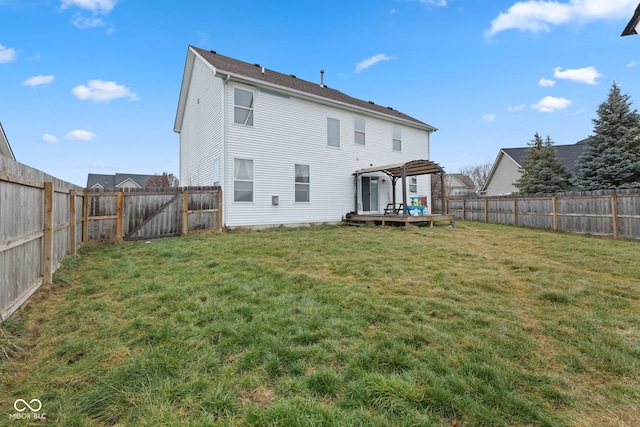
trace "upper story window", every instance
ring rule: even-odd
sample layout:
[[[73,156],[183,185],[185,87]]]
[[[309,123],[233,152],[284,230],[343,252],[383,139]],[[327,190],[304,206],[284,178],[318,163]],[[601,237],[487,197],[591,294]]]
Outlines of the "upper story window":
[[[354,141],[356,144],[365,145],[365,119],[358,117],[354,117]]]
[[[401,151],[402,146],[401,139],[401,128],[399,127],[393,126],[392,129],[393,134],[392,139],[392,147],[393,151]]]
[[[253,126],[253,114],[254,94],[252,91],[241,89],[236,87],[234,90],[234,123],[249,126]]]
[[[236,158],[234,161],[234,202],[253,202],[253,177],[254,173],[253,166],[253,160],[247,159],[240,159]]]
[[[340,147],[340,121],[337,119],[327,118],[327,146],[334,147]]]
[[[295,202],[310,202],[310,176],[309,165],[299,164],[295,164]]]

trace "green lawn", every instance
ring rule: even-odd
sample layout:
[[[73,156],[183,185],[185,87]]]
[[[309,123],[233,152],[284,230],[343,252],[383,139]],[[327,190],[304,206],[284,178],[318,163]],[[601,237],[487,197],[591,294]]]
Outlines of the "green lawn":
[[[15,399],[39,399],[49,425],[395,426],[640,426],[640,243],[458,221],[456,228],[336,227],[331,226],[190,236],[158,241],[84,246],[77,256],[66,258],[52,285],[44,286],[28,304],[0,327],[0,425],[33,425],[33,419],[13,420]]]

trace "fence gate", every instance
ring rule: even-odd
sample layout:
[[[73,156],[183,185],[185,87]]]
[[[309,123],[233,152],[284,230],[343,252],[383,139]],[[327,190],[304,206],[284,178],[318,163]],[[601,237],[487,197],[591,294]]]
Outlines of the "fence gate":
[[[126,240],[140,240],[176,236],[200,229],[221,229],[221,190],[217,187],[188,187],[190,188],[146,189],[120,189],[116,191],[91,190],[87,192],[87,203],[85,211],[88,227],[87,237],[101,239],[122,238]]]

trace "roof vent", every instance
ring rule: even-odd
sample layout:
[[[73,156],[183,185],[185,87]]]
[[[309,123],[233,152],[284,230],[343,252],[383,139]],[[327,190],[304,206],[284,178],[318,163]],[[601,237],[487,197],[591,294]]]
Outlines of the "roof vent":
[[[393,110],[393,108],[389,106],[388,105],[387,109]]]
[[[290,74],[290,77],[295,78],[297,78],[296,75],[292,74]]]
[[[324,70],[320,70],[321,78],[320,86],[322,87],[326,87],[324,85]]]
[[[369,101],[367,102],[373,105],[374,105],[376,104],[372,101]]]
[[[252,64],[256,67],[260,67],[261,66],[257,63]]]
[[[210,53],[215,54],[216,54],[218,53],[214,50],[210,50]]]

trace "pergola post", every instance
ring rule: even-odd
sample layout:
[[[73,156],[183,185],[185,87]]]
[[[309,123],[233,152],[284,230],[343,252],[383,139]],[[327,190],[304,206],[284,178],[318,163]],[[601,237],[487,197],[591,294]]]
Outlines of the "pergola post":
[[[354,203],[354,214],[358,214],[358,175],[356,174],[354,174],[354,184],[355,188]]]
[[[406,177],[407,179],[406,170],[406,165],[403,165],[401,169],[402,186],[403,204],[403,209],[405,214],[407,215],[409,214],[407,202],[406,183]]]

